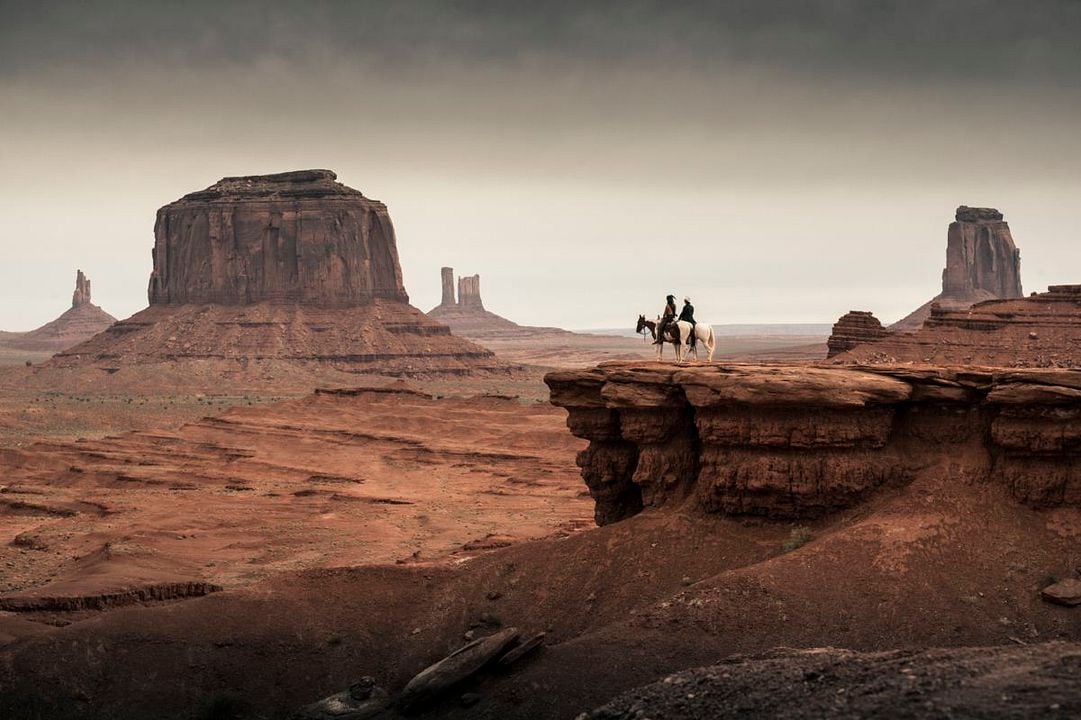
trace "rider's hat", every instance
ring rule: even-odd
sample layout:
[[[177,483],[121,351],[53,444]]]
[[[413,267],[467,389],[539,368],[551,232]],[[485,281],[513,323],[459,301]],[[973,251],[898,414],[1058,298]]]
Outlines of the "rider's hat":
[[[689,297],[689,296],[684,298],[684,302],[689,304],[690,302],[691,304],[691,300]]]

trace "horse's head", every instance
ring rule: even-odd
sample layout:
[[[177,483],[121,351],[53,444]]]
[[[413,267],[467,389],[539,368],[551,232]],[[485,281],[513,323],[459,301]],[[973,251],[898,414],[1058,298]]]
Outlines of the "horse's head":
[[[641,334],[643,330],[646,326],[646,319],[644,315],[640,314],[638,317],[636,329],[636,333]]]

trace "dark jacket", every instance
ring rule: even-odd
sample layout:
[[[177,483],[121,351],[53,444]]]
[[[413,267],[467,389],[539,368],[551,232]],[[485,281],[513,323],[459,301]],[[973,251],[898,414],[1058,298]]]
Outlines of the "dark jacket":
[[[694,306],[687,302],[682,309],[678,319],[692,324],[697,324],[693,316],[694,312]]]

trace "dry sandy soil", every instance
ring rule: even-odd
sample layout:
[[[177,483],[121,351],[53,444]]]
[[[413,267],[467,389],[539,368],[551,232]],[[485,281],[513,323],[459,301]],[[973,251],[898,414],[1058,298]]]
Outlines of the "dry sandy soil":
[[[839,647],[863,652],[983,646],[1043,648],[1048,641],[1081,641],[1081,610],[1047,605],[1038,594],[1051,577],[1070,577],[1081,567],[1081,510],[1036,511],[1019,505],[1000,488],[976,484],[953,473],[947,460],[908,486],[882,489],[863,505],[804,525],[703,516],[677,504],[598,529],[573,457],[585,445],[566,432],[564,412],[548,406],[539,368],[501,377],[412,379],[409,384],[439,399],[409,393],[391,379],[269,364],[239,367],[208,364],[124,368],[88,378],[77,371],[14,367],[0,371],[0,515],[4,518],[0,572],[0,716],[34,718],[280,718],[369,674],[394,693],[422,668],[464,644],[467,633],[484,634],[501,625],[547,634],[543,650],[509,671],[482,676],[419,717],[571,718],[672,673],[789,648]],[[310,392],[363,385],[395,392]],[[467,708],[458,699],[467,690],[480,694]],[[1006,653],[995,672],[1018,660]],[[770,672],[782,680],[795,664]],[[469,397],[487,392],[517,397]]]
[[[564,430],[562,412],[545,404],[493,397],[436,400],[395,386],[382,391],[329,392],[258,408],[236,409],[168,431],[136,431],[101,439],[70,442],[42,441],[21,449],[0,450],[0,516],[5,518],[0,556],[0,609],[24,609],[23,616],[64,623],[71,619],[52,613],[126,604],[146,594],[162,600],[180,594],[202,594],[210,586],[237,587],[288,570],[423,560],[465,554],[592,525],[592,509],[573,462],[581,443]]]

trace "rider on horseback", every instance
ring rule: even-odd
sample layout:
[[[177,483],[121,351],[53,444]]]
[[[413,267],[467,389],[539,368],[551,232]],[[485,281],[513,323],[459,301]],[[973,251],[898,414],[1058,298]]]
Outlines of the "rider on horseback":
[[[676,315],[675,295],[668,295],[666,298],[666,305],[661,319],[656,330],[656,339],[654,344],[660,345],[664,342],[665,334],[670,324],[675,321]]]
[[[687,322],[691,324],[691,331],[689,335],[690,347],[694,347],[696,340],[696,322],[694,318],[694,308],[688,296],[684,298],[684,305],[677,321]]]

